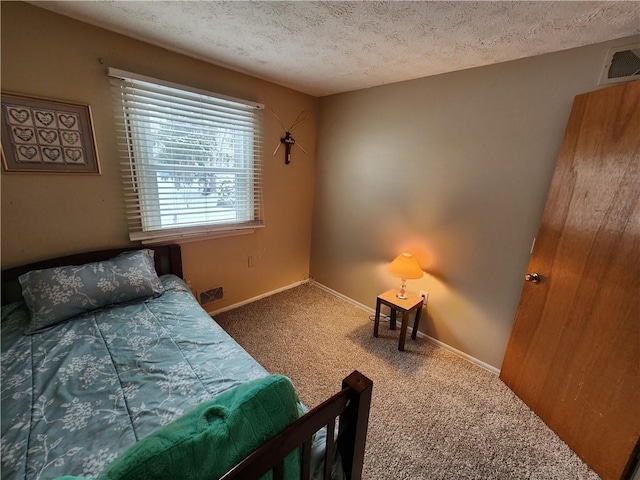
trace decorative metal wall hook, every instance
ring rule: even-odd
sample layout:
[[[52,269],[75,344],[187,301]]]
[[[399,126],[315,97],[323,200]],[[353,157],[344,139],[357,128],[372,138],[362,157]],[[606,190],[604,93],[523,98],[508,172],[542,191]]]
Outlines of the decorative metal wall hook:
[[[273,153],[274,157],[283,143],[285,146],[285,164],[289,164],[291,160],[291,152],[292,146],[296,145],[306,154],[307,152],[301,145],[296,142],[291,133],[294,128],[310,118],[307,111],[302,111],[298,116],[291,126],[287,129],[272,109],[271,110],[272,113],[285,132]]]

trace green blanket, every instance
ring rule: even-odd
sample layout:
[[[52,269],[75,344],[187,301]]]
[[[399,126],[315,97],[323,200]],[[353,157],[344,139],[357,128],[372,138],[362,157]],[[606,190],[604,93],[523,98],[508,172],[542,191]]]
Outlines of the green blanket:
[[[161,479],[216,480],[256,449],[298,418],[298,398],[290,379],[280,375],[271,375],[241,385],[219,395],[138,442],[116,460],[103,472],[99,475],[98,480],[138,480]],[[296,450],[285,460],[285,479],[299,479],[299,454]],[[70,480],[76,478],[67,476],[59,479]],[[271,478],[270,472],[264,478]]]

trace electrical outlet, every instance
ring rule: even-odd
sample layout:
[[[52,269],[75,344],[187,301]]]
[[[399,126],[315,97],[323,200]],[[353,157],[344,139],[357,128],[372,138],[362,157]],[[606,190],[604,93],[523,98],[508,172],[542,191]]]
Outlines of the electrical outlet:
[[[248,267],[250,268],[255,266],[255,257],[254,255],[250,255],[249,257],[248,255]]]
[[[423,304],[427,304],[429,293],[425,291],[420,291],[420,294],[423,298]]]

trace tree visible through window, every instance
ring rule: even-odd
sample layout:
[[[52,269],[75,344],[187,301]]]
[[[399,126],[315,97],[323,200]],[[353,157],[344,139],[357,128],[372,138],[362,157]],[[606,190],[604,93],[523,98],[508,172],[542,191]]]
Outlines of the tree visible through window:
[[[117,71],[114,80],[114,96],[118,117],[120,145],[126,160],[125,194],[130,220],[130,235],[133,240],[144,240],[205,233],[217,231],[261,226],[261,172],[260,129],[262,117],[262,106],[164,84],[154,83],[143,77]]]

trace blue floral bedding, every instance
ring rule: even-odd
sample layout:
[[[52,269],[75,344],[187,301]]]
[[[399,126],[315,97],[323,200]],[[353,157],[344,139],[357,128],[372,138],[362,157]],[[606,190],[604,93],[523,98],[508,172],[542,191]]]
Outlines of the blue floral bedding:
[[[64,475],[75,475],[93,478],[120,454],[146,435],[186,413],[200,403],[223,391],[250,380],[266,376],[267,372],[200,308],[183,282],[174,275],[161,277],[166,292],[158,298],[106,308],[82,315],[38,333],[23,336],[30,315],[22,302],[2,308],[1,388],[1,478],[5,480],[24,479],[50,479]]]

